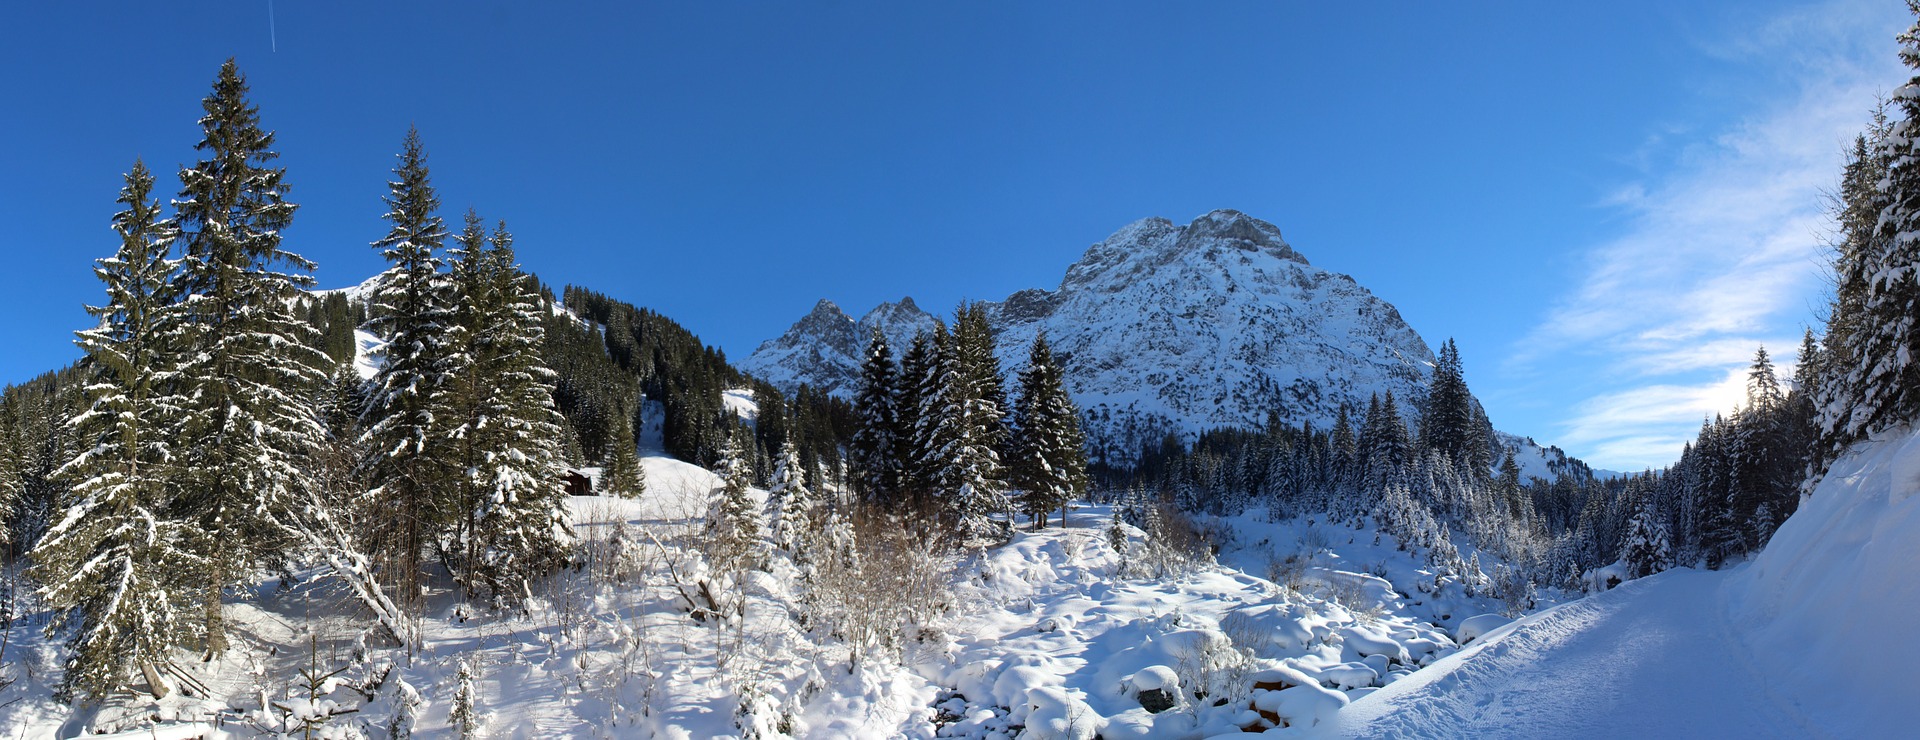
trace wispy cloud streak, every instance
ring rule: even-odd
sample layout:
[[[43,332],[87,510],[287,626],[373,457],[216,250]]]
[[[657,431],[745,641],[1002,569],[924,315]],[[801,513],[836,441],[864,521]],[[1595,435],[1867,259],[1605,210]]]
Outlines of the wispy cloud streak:
[[[1581,399],[1570,404],[1559,440],[1600,468],[1632,469],[1669,464],[1706,415],[1730,409],[1742,399],[1743,367],[1761,343],[1789,359],[1802,327],[1815,321],[1811,310],[1822,294],[1828,194],[1836,181],[1846,145],[1863,126],[1874,100],[1905,77],[1893,54],[1892,35],[1904,25],[1885,5],[1849,1],[1796,10],[1730,38],[1701,42],[1707,54],[1777,72],[1783,81],[1779,99],[1720,131],[1695,137],[1667,171],[1618,187],[1599,207],[1620,210],[1627,226],[1620,236],[1587,252],[1583,280],[1551,310],[1508,359],[1507,371],[1519,375],[1574,372]],[[1675,134],[1664,130],[1651,135],[1671,143]],[[1569,356],[1587,360],[1573,369]]]

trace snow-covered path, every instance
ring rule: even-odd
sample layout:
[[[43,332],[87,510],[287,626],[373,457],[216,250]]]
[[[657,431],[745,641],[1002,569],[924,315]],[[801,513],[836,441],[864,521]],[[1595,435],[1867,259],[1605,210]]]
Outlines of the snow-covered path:
[[[1728,573],[1675,570],[1540,613],[1489,635],[1488,639],[1354,703],[1340,715],[1340,734],[1352,737],[1500,737],[1529,738],[1600,737],[1807,737],[1821,734],[1769,692],[1766,680],[1754,670],[1729,625],[1721,595]]]

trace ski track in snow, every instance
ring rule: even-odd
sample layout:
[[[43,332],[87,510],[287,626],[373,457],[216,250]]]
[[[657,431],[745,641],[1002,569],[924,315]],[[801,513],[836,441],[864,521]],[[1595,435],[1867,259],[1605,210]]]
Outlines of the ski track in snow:
[[[1784,711],[1735,640],[1726,615],[1722,590],[1727,573],[1678,570],[1626,583],[1619,588],[1537,614],[1490,634],[1484,641],[1353,704],[1341,715],[1340,734],[1350,737],[1748,737],[1803,737],[1819,735],[1803,718]]]

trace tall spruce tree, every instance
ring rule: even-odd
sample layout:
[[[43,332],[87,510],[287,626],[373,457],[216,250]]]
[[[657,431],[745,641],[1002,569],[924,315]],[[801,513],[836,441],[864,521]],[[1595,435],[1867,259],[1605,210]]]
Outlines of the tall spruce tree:
[[[1920,418],[1920,236],[1920,3],[1908,2],[1917,17],[1914,25],[1900,36],[1900,60],[1916,74],[1890,96],[1899,115],[1878,143],[1877,162],[1884,169],[1872,193],[1863,198],[1867,207],[1879,206],[1870,237],[1856,249],[1842,248],[1838,268],[1841,290],[1854,289],[1849,310],[1857,315],[1845,318],[1850,331],[1843,332],[1848,363],[1839,382],[1845,390],[1826,426],[1840,444],[1896,424]]]
[[[544,304],[534,282],[519,269],[510,231],[500,221],[490,237],[485,263],[494,294],[501,298],[485,322],[483,334],[492,338],[486,351],[476,356],[490,397],[480,423],[471,430],[483,450],[479,469],[470,474],[483,485],[478,535],[483,555],[482,575],[497,600],[518,601],[530,596],[529,583],[562,563],[571,539],[565,513],[566,492],[561,482],[563,423],[552,396],[553,371],[542,360]]]
[[[454,448],[454,463],[460,472],[450,480],[452,505],[455,514],[446,551],[449,569],[461,584],[468,598],[476,596],[485,585],[481,581],[482,545],[479,521],[491,486],[482,471],[491,440],[486,439],[494,397],[486,360],[495,350],[492,320],[506,298],[498,292],[488,266],[488,235],[482,218],[471,208],[465,213],[463,227],[448,250],[449,280],[457,300],[452,301],[448,331],[443,338],[447,348],[440,403]]]
[[[639,459],[635,428],[638,422],[638,398],[621,403],[618,415],[626,420],[615,419],[614,426],[602,479],[603,488],[609,493],[626,498],[637,498],[645,489],[645,474]]]
[[[449,362],[448,339],[452,326],[448,286],[439,255],[447,235],[417,129],[409,129],[386,198],[389,233],[372,244],[390,264],[374,287],[368,329],[386,340],[384,357],[365,411],[363,440],[372,453],[367,504],[375,557],[404,607],[417,607],[422,594],[427,556],[440,532],[453,523],[451,487],[458,461],[453,438],[444,434],[449,416],[449,378],[458,372]]]
[[[926,431],[923,456],[933,478],[933,489],[941,499],[942,515],[964,542],[996,540],[1005,537],[1005,524],[993,517],[1011,513],[1012,506],[1006,495],[1005,474],[1001,456],[1007,437],[1003,410],[994,399],[1004,396],[990,329],[982,305],[964,302],[956,313],[955,331],[940,350],[936,374],[924,401],[929,413],[921,422]]]
[[[894,458],[899,468],[899,500],[904,504],[909,504],[920,513],[926,513],[929,507],[928,493],[932,485],[927,435],[928,393],[937,381],[939,344],[944,342],[945,325],[936,324],[935,331],[918,333],[903,355],[897,383],[894,408],[897,415]]]
[[[866,501],[889,507],[897,507],[902,474],[900,430],[901,420],[896,407],[896,369],[886,337],[876,328],[871,335],[861,373],[861,381],[855,403],[858,425],[850,444],[850,450],[858,477],[859,490]]]
[[[94,274],[106,285],[107,303],[87,309],[101,324],[77,335],[95,371],[87,389],[91,407],[72,421],[86,448],[57,473],[73,483],[73,503],[31,553],[44,600],[59,613],[49,632],[71,628],[65,679],[68,688],[100,700],[127,682],[129,666],[140,668],[156,697],[168,692],[156,669],[179,639],[178,593],[197,561],[183,546],[189,530],[168,511],[167,469],[175,462],[175,447],[167,432],[183,403],[160,378],[161,369],[174,363],[169,349],[157,343],[162,314],[170,308],[172,261],[167,257],[180,232],[151,199],[153,178],[143,164],[136,162],[117,201],[126,206],[112,222],[122,241],[115,256],[99,260]]]
[[[178,428],[170,432],[178,447],[175,514],[197,525],[196,549],[201,565],[192,573],[202,614],[201,631],[208,654],[223,653],[227,645],[221,603],[225,586],[236,583],[256,564],[284,559],[297,538],[297,518],[310,503],[309,453],[326,438],[312,404],[312,389],[325,380],[326,356],[314,348],[311,328],[294,313],[295,299],[311,282],[312,263],[281,247],[281,235],[290,224],[297,206],[285,200],[284,170],[272,167],[274,134],[261,128],[258,111],[247,99],[248,86],[232,60],[225,62],[203,106],[201,151],[204,158],[180,171],[182,189],[175,205],[186,248],[176,283],[181,305],[167,316],[160,340],[176,350],[182,362],[164,369],[160,379],[176,387],[184,400]]]
[[[1420,428],[1420,442],[1426,449],[1444,452],[1454,464],[1469,467],[1481,481],[1491,472],[1490,447],[1473,398],[1465,383],[1462,364],[1457,347],[1452,339],[1447,339],[1436,358]]]
[[[21,501],[24,491],[23,467],[24,457],[18,444],[13,413],[4,400],[0,398],[0,512],[15,512]],[[15,536],[13,529],[14,518],[10,515],[0,519],[0,546],[9,546],[13,544]]]
[[[799,562],[806,560],[804,550],[814,526],[814,514],[818,504],[816,495],[807,482],[806,470],[797,447],[790,438],[782,443],[776,462],[769,490],[769,507],[773,509],[772,542],[774,546]]]
[[[1014,415],[1012,453],[1008,468],[1011,487],[1021,492],[1022,510],[1033,518],[1037,529],[1051,511],[1060,511],[1062,527],[1066,526],[1069,501],[1085,494],[1087,484],[1085,439],[1079,423],[1079,412],[1065,389],[1062,373],[1043,334],[1036,337],[1030,349],[1027,367],[1020,373],[1020,394]]]

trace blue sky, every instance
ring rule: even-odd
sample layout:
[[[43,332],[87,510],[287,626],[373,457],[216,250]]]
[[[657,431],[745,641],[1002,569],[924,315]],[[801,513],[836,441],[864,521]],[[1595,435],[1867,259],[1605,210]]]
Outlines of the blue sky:
[[[421,128],[450,220],[470,206],[511,224],[526,265],[552,284],[579,283],[662,311],[738,357],[827,297],[854,313],[906,294],[933,308],[1054,284],[1086,247],[1138,217],[1187,218],[1233,207],[1273,222],[1313,263],[1352,275],[1394,305],[1432,344],[1454,336],[1495,423],[1618,470],[1667,463],[1704,415],[1737,399],[1735,373],[1761,341],[1785,357],[1821,302],[1822,194],[1833,186],[1843,147],[1878,95],[1905,81],[1891,38],[1910,23],[1900,2],[1528,3],[434,3],[276,2],[257,2],[39,3],[10,8],[0,40],[0,245],[10,257],[0,292],[0,382],[16,382],[77,357],[69,333],[88,324],[80,304],[100,299],[88,262],[113,250],[108,224],[120,176],[137,156],[163,174],[192,159],[199,104],[221,59],[237,56],[281,150],[299,212],[287,244],[318,263],[322,286],[350,285],[379,270],[380,197],[407,125]]]

